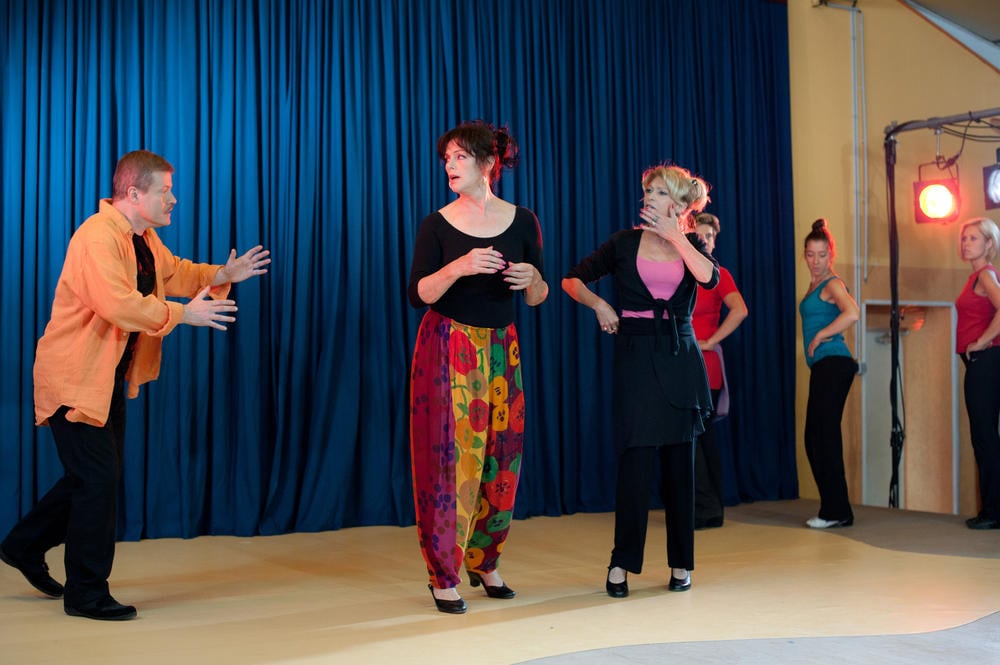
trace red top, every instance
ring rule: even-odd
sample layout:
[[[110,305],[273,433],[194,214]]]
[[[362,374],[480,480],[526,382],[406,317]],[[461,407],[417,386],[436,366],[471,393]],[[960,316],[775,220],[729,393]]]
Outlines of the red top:
[[[974,292],[975,285],[980,275],[985,269],[997,276],[997,270],[995,266],[988,264],[972,274],[956,301],[957,318],[956,335],[956,353],[964,353],[969,345],[977,340],[987,328],[995,315],[996,311],[988,297],[979,295]],[[988,347],[995,345],[999,341],[996,337],[989,341]]]
[[[720,267],[720,281],[714,289],[705,289],[699,285],[695,306],[692,316],[692,323],[696,337],[700,342],[708,339],[719,329],[723,301],[726,296],[738,290],[730,273],[727,269]],[[713,351],[703,352],[711,390],[720,390],[723,385],[723,378],[721,364],[717,353]]]

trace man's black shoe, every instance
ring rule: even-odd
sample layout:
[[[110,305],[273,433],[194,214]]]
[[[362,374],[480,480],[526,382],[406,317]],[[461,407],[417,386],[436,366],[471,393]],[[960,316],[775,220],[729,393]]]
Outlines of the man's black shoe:
[[[48,567],[43,558],[30,562],[17,560],[9,556],[0,544],[0,560],[18,570],[32,586],[44,594],[54,598],[62,597],[64,590],[64,586],[50,576]]]
[[[137,612],[134,606],[120,604],[114,598],[109,595],[90,605],[83,607],[75,607],[68,604],[63,605],[67,615],[107,621],[118,621],[129,620],[137,616]]]
[[[966,520],[967,528],[977,530],[1000,529],[1000,520],[996,520],[982,516],[979,516]]]

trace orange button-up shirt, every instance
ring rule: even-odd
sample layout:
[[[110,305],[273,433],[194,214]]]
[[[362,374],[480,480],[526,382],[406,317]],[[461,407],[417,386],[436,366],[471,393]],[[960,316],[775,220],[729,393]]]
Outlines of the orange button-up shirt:
[[[55,293],[50,320],[37,346],[33,375],[36,424],[43,425],[63,405],[70,407],[66,419],[102,427],[108,419],[116,368],[124,352],[129,332],[139,333],[128,372],[128,397],[135,398],[141,385],[158,377],[160,366],[162,338],[183,320],[183,303],[165,300],[167,296],[192,298],[204,287],[211,284],[222,265],[198,264],[173,256],[151,228],[143,234],[155,261],[156,275],[154,293],[144,297],[137,289],[137,263],[132,238],[134,232],[127,218],[108,199],[100,200],[99,211],[84,222],[72,236]],[[226,297],[230,284],[211,288],[212,298]]]

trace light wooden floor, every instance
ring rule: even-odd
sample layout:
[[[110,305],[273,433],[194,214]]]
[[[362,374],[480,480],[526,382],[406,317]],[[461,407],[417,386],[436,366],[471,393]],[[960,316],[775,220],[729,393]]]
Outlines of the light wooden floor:
[[[959,517],[860,507],[854,528],[822,532],[804,528],[801,523],[816,512],[816,502],[801,500],[743,505],[728,510],[725,528],[698,532],[692,591],[668,593],[662,512],[651,513],[645,572],[630,578],[631,596],[621,601],[607,597],[603,588],[612,531],[612,514],[585,514],[514,522],[501,569],[506,581],[519,592],[514,601],[492,600],[465,585],[459,587],[471,607],[465,616],[444,615],[433,608],[413,528],[371,527],[270,537],[203,537],[191,540],[164,539],[120,544],[111,583],[116,598],[139,606],[138,620],[107,624],[63,615],[61,601],[39,597],[13,569],[0,565],[0,665],[75,664],[212,664],[414,663],[463,662],[508,664],[552,655],[621,645],[708,640],[906,634],[960,626],[1000,610],[1000,532],[970,532]],[[60,550],[51,552],[48,560],[57,578],[62,578]]]

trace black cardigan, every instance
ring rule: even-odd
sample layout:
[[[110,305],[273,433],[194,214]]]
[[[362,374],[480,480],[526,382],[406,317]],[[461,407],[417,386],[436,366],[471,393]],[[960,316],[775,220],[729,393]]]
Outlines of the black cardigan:
[[[619,453],[631,447],[689,444],[704,431],[713,408],[705,367],[690,321],[697,293],[697,282],[686,266],[682,280],[673,296],[667,301],[655,299],[640,277],[636,262],[641,234],[641,229],[630,229],[616,233],[596,251],[567,273],[566,277],[592,282],[607,274],[613,275],[618,308],[638,311],[654,310],[654,319],[622,319],[615,340],[615,359],[613,375],[612,407],[615,448]],[[712,277],[702,285],[712,289],[719,281],[718,263],[705,250],[704,243],[693,232],[686,237],[714,266]],[[664,324],[673,328],[669,349],[661,346],[661,328]],[[669,311],[669,323],[661,319],[663,310]]]
[[[670,317],[678,322],[689,322],[694,306],[698,283],[686,265],[682,280],[674,294],[665,304],[654,298],[639,275],[636,261],[642,229],[626,229],[615,233],[593,253],[565,274],[565,278],[577,278],[586,283],[595,281],[606,275],[614,275],[614,287],[618,310],[655,311],[663,305]],[[687,233],[686,237],[694,247],[714,264],[711,279],[700,284],[707,289],[715,288],[719,281],[719,269],[717,260],[706,251],[704,242],[694,233]]]

